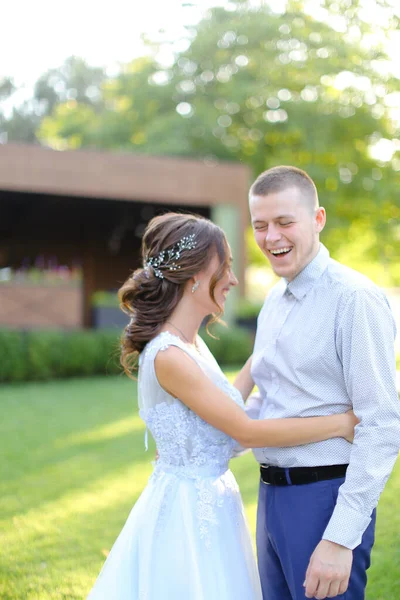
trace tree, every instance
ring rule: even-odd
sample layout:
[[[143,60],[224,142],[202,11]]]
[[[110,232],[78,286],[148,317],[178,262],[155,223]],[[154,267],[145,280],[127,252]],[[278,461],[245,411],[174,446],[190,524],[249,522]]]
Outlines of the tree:
[[[6,136],[8,141],[13,141],[33,143],[38,143],[37,131],[43,119],[47,116],[52,114],[56,106],[70,102],[99,109],[101,102],[100,86],[105,77],[103,69],[89,66],[83,59],[76,57],[69,57],[59,69],[51,69],[40,77],[36,83],[31,97],[21,103],[14,102],[10,115],[4,108],[0,108],[0,131]],[[12,102],[14,94],[18,91],[11,79],[7,78],[0,82],[0,102],[7,101]]]
[[[311,15],[306,1],[287,0],[285,13],[274,13],[264,1],[257,7],[247,0],[234,0],[228,7],[211,9],[196,26],[188,28],[188,48],[176,53],[174,63],[166,68],[157,61],[158,45],[149,47],[149,56],[137,59],[126,65],[118,75],[97,80],[98,102],[88,102],[84,95],[55,99],[51,115],[42,120],[37,135],[42,142],[58,148],[98,147],[144,153],[213,158],[240,161],[251,166],[255,175],[275,164],[294,164],[307,170],[316,182],[322,204],[328,209],[329,219],[324,239],[338,256],[342,248],[350,248],[353,262],[384,264],[392,279],[400,283],[399,258],[400,235],[399,230],[400,206],[398,198],[400,158],[395,152],[392,160],[379,160],[370,155],[371,145],[381,141],[391,144],[398,131],[391,112],[399,93],[399,81],[388,71],[388,59],[381,44],[373,42],[374,25],[362,18],[362,0],[320,0],[319,12]],[[395,29],[398,23],[397,9],[380,0],[387,19],[387,28]]]
[[[163,69],[152,56],[133,61],[116,78],[105,80],[102,90],[103,108],[98,112],[81,102],[57,105],[52,116],[44,120],[40,129],[40,138],[46,142],[73,147],[80,146],[114,148],[150,153],[237,160],[251,165],[255,174],[275,164],[294,164],[308,171],[317,183],[322,203],[330,214],[325,238],[332,248],[355,243],[360,236],[366,241],[361,253],[364,259],[390,264],[398,251],[398,222],[400,210],[396,192],[400,177],[390,164],[371,159],[369,148],[373,140],[390,139],[396,134],[390,112],[390,100],[398,89],[398,81],[381,69],[387,59],[382,49],[370,47],[364,41],[371,28],[357,16],[358,1],[323,2],[334,17],[341,18],[341,34],[328,22],[321,22],[306,13],[302,2],[288,2],[286,14],[274,14],[266,4],[254,9],[244,0],[237,1],[235,10],[216,8],[210,11],[194,30],[190,30],[191,41],[187,49],[177,54],[173,65]],[[372,226],[377,236],[362,236]]]

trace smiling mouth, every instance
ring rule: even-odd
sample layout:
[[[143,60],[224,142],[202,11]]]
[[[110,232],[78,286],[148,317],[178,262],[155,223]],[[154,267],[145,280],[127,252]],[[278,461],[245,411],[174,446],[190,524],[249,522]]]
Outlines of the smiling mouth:
[[[268,250],[271,255],[272,253],[272,256],[277,257],[279,258],[287,255],[291,252],[292,248],[284,247],[286,248],[281,248],[272,250]]]

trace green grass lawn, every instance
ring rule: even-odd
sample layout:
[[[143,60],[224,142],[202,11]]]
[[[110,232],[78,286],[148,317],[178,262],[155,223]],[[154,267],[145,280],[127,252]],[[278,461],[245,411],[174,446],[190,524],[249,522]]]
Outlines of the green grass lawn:
[[[4,600],[64,600],[85,598],[112,544],[125,521],[132,506],[143,488],[152,469],[154,445],[145,453],[143,440],[144,428],[137,414],[135,384],[123,376],[3,386],[0,391],[1,420],[0,425],[1,454],[0,459],[0,597]],[[399,463],[384,491],[379,507],[377,537],[369,579],[368,600],[400,600],[400,515],[398,499],[400,495],[400,468]],[[257,465],[249,454],[231,462],[240,485],[251,528],[255,529]]]

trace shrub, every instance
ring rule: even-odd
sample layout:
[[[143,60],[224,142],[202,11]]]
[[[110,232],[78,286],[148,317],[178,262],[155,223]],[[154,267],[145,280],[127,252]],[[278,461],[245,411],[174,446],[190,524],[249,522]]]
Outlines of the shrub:
[[[236,312],[236,317],[239,319],[252,319],[256,320],[258,316],[263,305],[263,302],[253,302],[249,300],[244,298],[239,300],[237,305]]]
[[[103,374],[117,374],[123,372],[119,360],[119,330],[97,330],[66,332],[62,331],[12,331],[0,329],[0,382],[13,382],[33,380],[43,380]],[[252,352],[253,338],[245,329],[217,325],[211,328],[216,338],[212,338],[203,330],[202,335],[217,361],[222,365],[242,365]]]
[[[112,374],[122,372],[119,363],[119,332],[113,331],[76,331],[72,332],[54,331],[9,331],[0,329],[0,382],[8,382],[32,380],[40,380],[101,374]]]
[[[35,379],[42,380],[60,377],[62,360],[63,334],[56,331],[32,331],[25,334],[27,364],[27,368],[29,379]]]
[[[66,337],[63,349],[63,358],[62,362],[63,370],[63,376],[68,377],[80,370],[82,375],[94,375],[100,373],[114,373],[121,370],[118,366],[118,346],[119,332],[115,331],[111,332],[103,330],[101,331],[85,331],[77,332],[72,336]]]
[[[253,350],[253,346],[254,336],[246,329],[238,327],[225,327],[221,325],[210,326],[210,331],[216,338],[210,337],[204,329],[201,333],[204,340],[217,361],[221,365],[234,365],[236,366],[244,364],[251,354]]]
[[[14,331],[0,330],[0,381],[21,381],[26,379],[28,372],[27,347],[25,341],[25,337],[23,333],[18,331]]]

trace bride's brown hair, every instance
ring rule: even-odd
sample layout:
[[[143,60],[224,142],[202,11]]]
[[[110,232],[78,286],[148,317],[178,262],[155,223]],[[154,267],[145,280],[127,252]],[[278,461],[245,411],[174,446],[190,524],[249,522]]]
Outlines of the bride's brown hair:
[[[175,308],[182,297],[185,284],[198,273],[207,267],[215,254],[218,256],[220,265],[211,279],[209,293],[216,306],[216,313],[212,315],[208,324],[217,321],[224,311],[215,300],[214,292],[217,282],[221,279],[229,265],[228,244],[223,230],[209,220],[195,215],[187,214],[167,213],[151,219],[143,235],[141,252],[144,268],[137,269],[127,280],[120,289],[118,294],[121,308],[130,318],[129,324],[125,327],[121,340],[121,363],[128,374],[135,368],[138,356],[148,342],[156,336]],[[171,271],[167,265],[163,264],[159,267],[162,277],[158,277],[153,266],[146,266],[146,262],[159,256],[160,252],[172,249],[183,239],[193,235],[194,248],[183,250],[176,262],[179,268]]]

